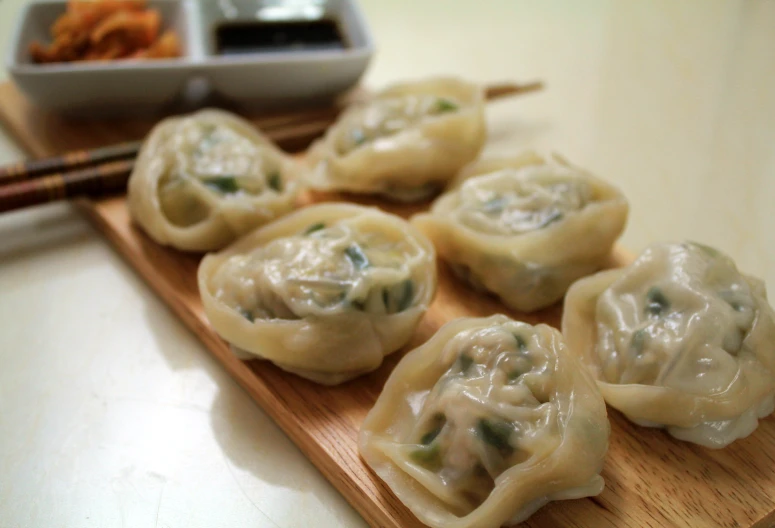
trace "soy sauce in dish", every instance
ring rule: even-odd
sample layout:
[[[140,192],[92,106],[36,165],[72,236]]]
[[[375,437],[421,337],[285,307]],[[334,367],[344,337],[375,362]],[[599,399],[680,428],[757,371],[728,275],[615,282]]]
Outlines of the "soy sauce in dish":
[[[338,50],[347,47],[345,39],[336,21],[325,19],[314,20],[243,22],[223,24],[217,27],[215,31],[217,53],[223,55],[245,54],[252,53],[288,51]]]

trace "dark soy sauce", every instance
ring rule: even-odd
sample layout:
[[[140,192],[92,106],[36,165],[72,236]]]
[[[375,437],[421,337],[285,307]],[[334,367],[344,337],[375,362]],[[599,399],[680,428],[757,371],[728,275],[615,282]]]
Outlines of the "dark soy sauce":
[[[325,19],[318,20],[243,22],[223,24],[217,27],[215,31],[217,53],[223,55],[244,54],[266,52],[309,51],[324,50],[338,50],[346,48],[346,41],[336,21]]]

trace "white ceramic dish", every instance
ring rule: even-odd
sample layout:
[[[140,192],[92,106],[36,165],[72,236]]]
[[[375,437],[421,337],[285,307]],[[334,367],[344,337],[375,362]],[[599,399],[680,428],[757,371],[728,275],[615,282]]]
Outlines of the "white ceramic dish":
[[[30,60],[29,47],[33,41],[50,42],[49,29],[54,20],[65,11],[65,2],[32,0],[21,13],[7,60],[7,68],[13,81],[35,104],[43,108],[69,114],[101,114],[152,113],[179,102],[196,86],[201,101],[206,92],[241,106],[262,107],[308,103],[331,99],[355,85],[365,70],[374,50],[371,34],[355,0],[148,0],[148,6],[160,9],[164,27],[175,31],[181,42],[182,56],[177,59],[46,64],[35,64]],[[254,22],[267,14],[294,21],[327,18],[336,21],[348,45],[344,49],[268,51],[237,55],[218,55],[213,41],[217,24]]]

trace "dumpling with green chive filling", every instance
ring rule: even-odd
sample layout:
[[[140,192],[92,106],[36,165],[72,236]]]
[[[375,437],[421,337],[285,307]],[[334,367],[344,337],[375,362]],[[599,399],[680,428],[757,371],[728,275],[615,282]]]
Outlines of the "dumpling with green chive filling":
[[[437,199],[429,212],[413,216],[412,223],[432,239],[441,257],[449,263],[455,273],[477,289],[494,293],[508,306],[521,312],[531,312],[548,306],[561,299],[572,282],[601,268],[607,260],[615,241],[624,229],[628,213],[628,204],[621,192],[611,185],[569,164],[558,156],[543,156],[530,151],[512,158],[480,161],[464,169],[454,187]]]
[[[205,251],[221,249],[241,235],[293,210],[300,187],[300,166],[245,120],[229,113],[217,110],[205,110],[186,116],[165,119],[154,128],[144,143],[128,184],[129,210],[133,220],[158,243],[189,251]]]
[[[602,272],[573,284],[566,297],[562,327],[570,349],[581,358],[595,376],[607,403],[639,425],[665,428],[673,437],[713,448],[721,448],[752,433],[760,420],[775,410],[775,315],[767,300],[764,282],[740,273],[731,258],[714,249],[694,242],[653,244],[626,268]]]
[[[522,522],[548,502],[598,495],[605,485],[600,474],[607,449],[610,429],[604,402],[591,376],[567,349],[559,332],[546,325],[533,326],[497,315],[486,318],[461,318],[444,325],[428,342],[407,354],[394,369],[376,403],[362,424],[358,446],[363,459],[422,522],[434,528],[461,528],[510,525]]]
[[[379,194],[396,201],[409,202],[424,200],[438,193],[464,165],[475,159],[484,144],[486,133],[483,91],[479,86],[453,78],[434,78],[395,85],[377,94],[369,100],[348,109],[319,141],[310,149],[310,186],[321,190],[340,191],[363,194]]]
[[[243,358],[266,358],[285,370],[326,385],[337,384],[378,368],[384,357],[407,344],[434,295],[437,284],[435,254],[432,244],[404,220],[374,208],[345,204],[330,203],[306,207],[251,233],[223,251],[204,257],[198,272],[199,288],[206,314],[216,332],[232,345],[234,351]]]

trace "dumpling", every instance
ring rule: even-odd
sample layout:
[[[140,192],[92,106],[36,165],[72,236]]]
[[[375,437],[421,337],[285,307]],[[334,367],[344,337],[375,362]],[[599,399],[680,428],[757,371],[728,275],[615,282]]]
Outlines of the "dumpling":
[[[435,528],[495,527],[521,522],[549,501],[599,495],[605,484],[600,474],[607,449],[610,429],[603,400],[591,376],[567,349],[559,332],[544,324],[533,326],[497,315],[486,318],[461,318],[447,323],[426,343],[406,355],[395,368],[360,430],[359,451],[368,464],[421,521]]]
[[[187,116],[166,118],[153,129],[142,148],[128,184],[129,211],[134,221],[158,243],[189,251],[204,251],[221,249],[244,233],[292,210],[299,190],[300,170],[296,163],[249,123],[235,115],[217,110],[204,110]]]
[[[429,213],[416,215],[411,222],[431,238],[441,257],[447,261],[455,273],[478,289],[495,293],[511,308],[524,312],[541,309],[559,300],[572,282],[601,268],[625,225],[628,212],[628,202],[616,188],[570,165],[556,155],[550,157],[528,152],[513,158],[482,161],[467,168],[461,175],[458,185],[435,201]]]
[[[475,159],[484,144],[486,133],[483,90],[477,86],[454,78],[434,78],[396,85],[383,91],[367,102],[349,108],[320,140],[310,150],[309,161],[314,168],[309,173],[312,187],[323,190],[335,190],[366,194],[380,194],[397,201],[408,202],[426,199],[435,194],[466,164]]]
[[[233,345],[239,356],[267,358],[283,369],[323,384],[337,384],[377,368],[385,357],[407,343],[434,296],[437,283],[434,248],[430,242],[401,218],[372,208],[346,204],[322,204],[307,207],[255,231],[221,252],[204,257],[198,272],[199,287],[206,314],[216,332]]]
[[[772,413],[775,406],[775,316],[767,301],[764,282],[740,273],[731,259],[717,250],[695,243],[652,244],[631,266],[600,273],[577,282],[570,289],[566,297],[562,328],[571,351],[579,356],[592,371],[607,403],[641,426],[665,427],[673,437],[713,448],[721,448],[752,433],[758,425],[758,420]]]

